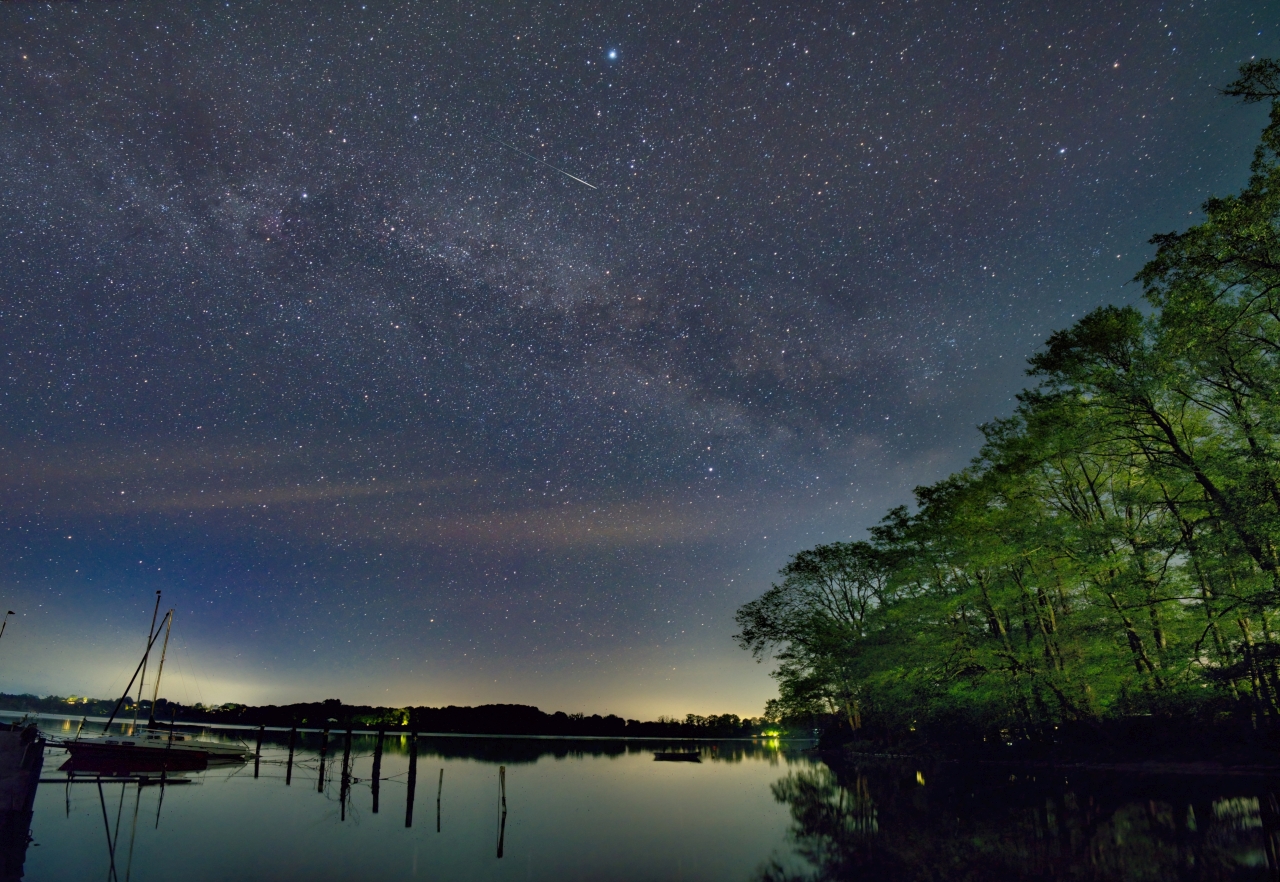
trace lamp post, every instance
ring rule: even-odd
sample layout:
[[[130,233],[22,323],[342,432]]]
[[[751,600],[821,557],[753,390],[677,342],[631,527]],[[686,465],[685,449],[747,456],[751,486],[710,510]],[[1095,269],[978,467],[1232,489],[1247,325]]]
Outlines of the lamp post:
[[[7,625],[7,621],[8,617],[16,613],[13,610],[7,611],[2,621],[0,621],[0,637],[3,637],[4,630]]]

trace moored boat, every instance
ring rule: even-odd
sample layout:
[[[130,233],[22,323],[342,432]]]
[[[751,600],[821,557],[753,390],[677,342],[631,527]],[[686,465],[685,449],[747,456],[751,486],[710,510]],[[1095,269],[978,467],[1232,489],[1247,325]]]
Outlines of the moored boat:
[[[160,600],[158,591],[145,653],[99,736],[82,737],[83,725],[74,738],[60,742],[75,762],[96,765],[105,764],[123,768],[129,764],[142,764],[160,771],[194,770],[203,769],[209,762],[243,762],[254,750],[246,745],[208,741],[177,733],[172,724],[159,730],[149,718],[148,726],[138,727],[135,714],[134,732],[127,735],[111,734],[110,728],[141,673],[144,682],[149,654],[163,629],[165,637],[153,692],[151,707],[154,713],[174,612],[171,608],[157,626],[156,621]],[[137,705],[141,705],[143,685],[140,681]]]
[[[135,736],[123,735],[104,735],[66,740],[62,744],[74,758],[100,762],[104,760],[142,762],[159,770],[165,768],[172,770],[201,770],[210,762],[243,762],[253,749],[246,746],[214,742],[173,734],[171,742],[169,733],[145,729]]]

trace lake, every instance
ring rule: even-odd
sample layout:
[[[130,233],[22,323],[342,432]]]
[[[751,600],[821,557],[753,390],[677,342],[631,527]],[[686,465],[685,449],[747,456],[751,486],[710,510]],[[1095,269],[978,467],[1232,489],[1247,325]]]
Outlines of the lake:
[[[169,775],[166,783],[62,781],[65,751],[50,748],[35,804],[25,868],[27,880],[452,879],[504,880],[1001,879],[1280,879],[1280,781],[1262,776],[1176,773],[1161,768],[1049,770],[875,759],[831,769],[802,745],[771,741],[675,742],[419,736],[411,807],[409,738],[386,735],[374,802],[374,735],[353,734],[348,759],[344,732],[330,733],[322,764],[320,733],[302,733],[290,765],[285,732],[267,732],[260,761]],[[655,762],[655,750],[697,750],[700,762]],[[45,718],[40,726],[54,736],[73,735],[75,722]]]

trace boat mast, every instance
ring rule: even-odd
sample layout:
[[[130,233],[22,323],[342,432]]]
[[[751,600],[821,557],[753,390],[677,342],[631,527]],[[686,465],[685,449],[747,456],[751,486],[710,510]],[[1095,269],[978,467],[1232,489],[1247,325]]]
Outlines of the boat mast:
[[[156,675],[153,691],[153,695],[148,718],[148,727],[154,726],[155,721],[154,714],[157,700],[159,687],[166,655],[168,642],[173,620],[174,610],[172,609],[167,612],[167,625],[165,629],[165,637],[162,648],[162,653]]]
[[[149,629],[147,649],[143,656],[138,696],[135,707],[133,726],[136,730],[139,711],[145,685],[146,666],[148,655],[155,638],[155,628],[161,597],[161,591],[157,589],[155,607],[153,611],[153,617]]]
[[[127,700],[135,682],[142,668],[145,663],[150,650],[159,634],[154,634],[148,645],[146,653],[130,679],[121,697],[118,701],[102,730],[104,734],[108,733],[111,724],[126,700]]]

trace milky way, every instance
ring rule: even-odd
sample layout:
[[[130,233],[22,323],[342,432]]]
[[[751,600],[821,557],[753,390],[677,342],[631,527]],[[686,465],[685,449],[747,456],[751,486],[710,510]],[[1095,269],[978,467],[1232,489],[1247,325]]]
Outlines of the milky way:
[[[1008,412],[1027,356],[1049,332],[1100,303],[1138,300],[1129,279],[1149,254],[1148,236],[1193,222],[1200,201],[1242,183],[1263,111],[1237,108],[1215,94],[1245,59],[1280,52],[1267,3],[917,4],[532,5],[513,10],[469,4],[4,4],[0,9],[0,458],[0,589],[19,616],[0,646],[8,689],[110,693],[141,640],[156,588],[177,608],[174,697],[185,700],[523,701],[554,709],[628,713],[759,712],[770,681],[731,641],[733,609],[759,592],[790,553],[817,542],[847,539],[974,454],[978,423]]]

